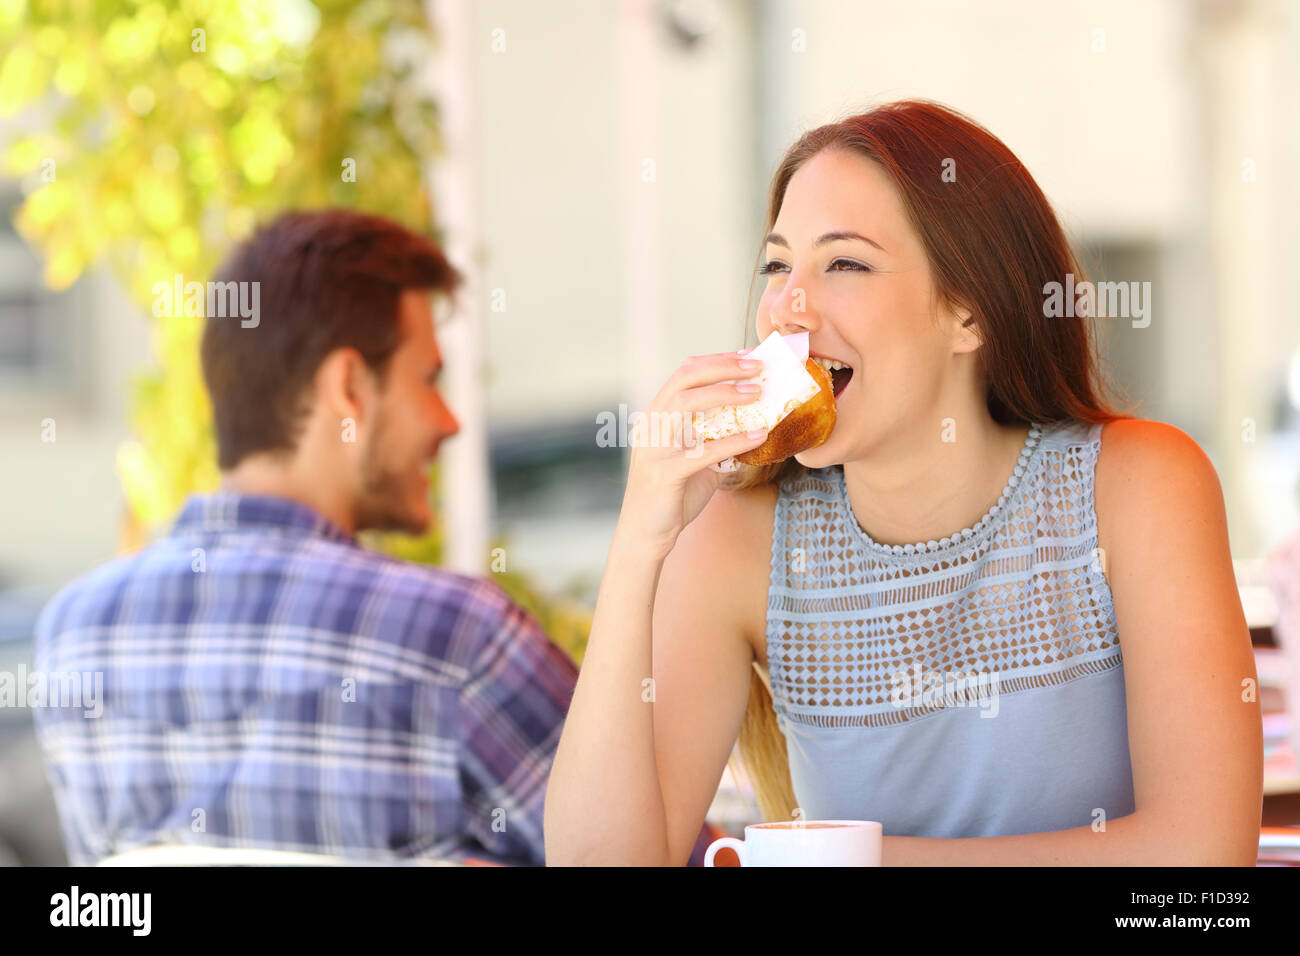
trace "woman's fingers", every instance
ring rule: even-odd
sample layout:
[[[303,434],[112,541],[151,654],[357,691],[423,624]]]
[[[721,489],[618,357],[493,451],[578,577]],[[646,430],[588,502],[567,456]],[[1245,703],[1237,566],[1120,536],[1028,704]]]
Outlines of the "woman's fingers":
[[[632,430],[631,442],[633,446],[662,448],[670,455],[695,443],[692,426],[693,413],[725,405],[744,405],[754,402],[761,394],[759,383],[744,381],[757,375],[762,369],[762,363],[742,359],[733,352],[692,357],[682,364],[666,383],[646,413],[639,416]]]
[[[694,443],[683,451],[682,458],[688,465],[688,472],[692,473],[710,465],[714,465],[757,447],[765,441],[769,434],[769,430],[760,430],[730,436],[726,438]]]
[[[761,388],[757,382],[744,381],[761,373],[763,363],[746,359],[733,352],[692,357],[684,362],[667,381],[648,411],[638,418],[632,429],[631,443],[634,448],[658,448],[660,452],[649,454],[650,458],[682,459],[691,462],[687,474],[758,446],[765,438],[767,433],[756,433],[752,439],[740,434],[709,442],[700,442],[695,435],[692,423],[693,414],[721,406],[750,404],[761,396]]]
[[[716,407],[726,405],[740,405],[752,403],[760,397],[761,387],[756,383],[741,382],[736,384],[724,383],[695,387],[682,390],[671,401],[671,405],[674,409],[684,412],[704,411]]]
[[[701,443],[692,428],[692,413],[721,405],[743,405],[753,401],[762,393],[757,384],[744,382],[760,373],[763,363],[745,359],[733,352],[692,358],[679,367],[658,394],[646,412],[629,421],[632,452],[621,520],[630,520],[641,526],[649,541],[675,540],[682,527],[692,521],[717,484],[700,473],[760,445],[768,435],[766,429]],[[752,390],[741,389],[746,383]]]
[[[686,389],[715,384],[730,379],[745,379],[758,375],[762,368],[762,362],[744,358],[733,353],[720,353],[712,355],[693,357],[685,362],[671,375],[660,394],[664,398]]]

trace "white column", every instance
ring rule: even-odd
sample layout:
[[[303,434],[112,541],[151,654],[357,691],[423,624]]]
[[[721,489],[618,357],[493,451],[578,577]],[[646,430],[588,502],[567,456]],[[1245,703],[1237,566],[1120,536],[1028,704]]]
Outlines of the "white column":
[[[1251,475],[1261,464],[1274,394],[1267,388],[1278,380],[1280,364],[1275,350],[1281,337],[1276,318],[1287,310],[1278,279],[1287,269],[1275,250],[1285,230],[1275,226],[1278,201],[1294,171],[1283,167],[1279,136],[1288,122],[1277,110],[1282,50],[1271,4],[1256,2],[1211,6],[1201,22],[1200,49],[1210,134],[1210,253],[1213,271],[1219,398],[1214,444],[1224,452],[1217,461],[1235,554],[1257,554],[1267,533],[1249,506],[1256,489]],[[1255,422],[1255,442],[1243,438],[1243,421]]]
[[[444,252],[467,280],[457,296],[458,312],[438,328],[438,342],[444,358],[444,394],[460,425],[460,433],[443,444],[439,458],[442,525],[445,531],[444,565],[452,571],[482,575],[488,567],[490,479],[483,371],[481,299],[475,253],[478,243],[475,110],[474,61],[481,39],[475,35],[473,5],[467,0],[426,0],[426,13],[438,34],[438,51],[428,66],[439,104],[444,153],[428,164],[426,178],[431,182],[437,222],[444,232]]]
[[[758,9],[758,22],[756,26],[755,82],[758,92],[755,98],[761,147],[760,154],[755,158],[758,180],[761,185],[760,197],[766,200],[766,190],[777,163],[801,131],[798,110],[801,79],[799,71],[808,55],[794,53],[795,30],[808,25],[801,19],[802,5],[788,0],[761,0]]]
[[[658,154],[658,74],[655,49],[659,26],[655,20],[656,4],[651,0],[621,0],[616,25],[618,105],[620,216],[623,257],[623,310],[626,333],[629,411],[644,410],[662,385],[659,280],[658,180],[661,176],[675,172],[661,168],[661,158]]]

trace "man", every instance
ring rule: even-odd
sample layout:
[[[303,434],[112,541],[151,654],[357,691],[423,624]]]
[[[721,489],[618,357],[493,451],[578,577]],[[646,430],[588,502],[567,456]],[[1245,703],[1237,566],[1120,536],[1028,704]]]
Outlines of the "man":
[[[343,211],[286,214],[236,249],[219,273],[261,311],[255,318],[208,316],[202,342],[202,369],[212,401],[222,487],[218,493],[190,496],[169,534],[136,555],[116,560],[64,588],[46,607],[36,629],[37,668],[46,673],[102,673],[102,715],[65,707],[37,707],[38,731],[57,799],[70,862],[83,865],[134,847],[160,843],[291,850],[372,859],[473,858],[532,865],[543,863],[542,819],[546,779],[576,678],[575,666],[495,584],[366,551],[354,536],[366,528],[424,532],[431,521],[426,473],[441,444],[459,428],[437,388],[442,363],[432,326],[432,297],[452,292],[460,278],[433,243],[379,217]]]

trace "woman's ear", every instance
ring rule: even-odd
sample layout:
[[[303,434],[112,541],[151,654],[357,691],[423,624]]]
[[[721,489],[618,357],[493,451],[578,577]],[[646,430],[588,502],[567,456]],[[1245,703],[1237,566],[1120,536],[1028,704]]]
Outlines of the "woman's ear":
[[[959,353],[972,352],[982,346],[983,338],[979,324],[974,318],[970,309],[965,306],[957,306],[953,314],[953,327],[954,331],[953,344],[954,351]]]

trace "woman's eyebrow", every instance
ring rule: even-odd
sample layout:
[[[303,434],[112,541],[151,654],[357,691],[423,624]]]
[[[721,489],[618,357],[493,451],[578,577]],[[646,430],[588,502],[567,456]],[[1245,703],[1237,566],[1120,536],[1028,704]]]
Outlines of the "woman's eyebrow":
[[[883,246],[871,239],[855,232],[847,231],[836,231],[823,234],[812,244],[816,247],[838,240],[856,240],[865,242],[873,246],[882,252],[886,252]],[[772,233],[765,238],[767,243],[789,248],[788,242],[780,234]]]

